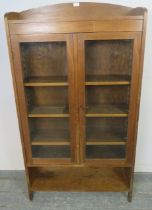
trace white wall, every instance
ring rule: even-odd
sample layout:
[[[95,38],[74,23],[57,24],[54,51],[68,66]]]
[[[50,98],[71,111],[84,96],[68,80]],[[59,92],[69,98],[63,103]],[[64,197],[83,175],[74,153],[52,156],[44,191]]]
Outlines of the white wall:
[[[43,5],[51,4],[52,3],[73,2],[69,0],[65,1],[56,0],[52,1],[46,0],[28,0],[24,1],[14,0],[7,0],[3,1],[0,1],[0,170],[19,170],[24,169],[23,158],[22,154],[18,124],[15,105],[14,97],[11,74],[5,33],[4,29],[4,25],[3,16],[5,12],[14,11],[19,11]],[[104,0],[105,3],[109,3],[120,4],[133,7],[140,6],[147,7],[149,12],[148,23],[148,27],[146,45],[145,59],[143,79],[143,83],[141,99],[141,104],[139,125],[138,140],[137,148],[136,165],[136,171],[148,172],[152,172],[152,132],[151,128],[152,124],[152,40],[149,38],[152,37],[152,5],[151,1],[147,0]],[[102,2],[100,1],[93,1],[96,2]]]

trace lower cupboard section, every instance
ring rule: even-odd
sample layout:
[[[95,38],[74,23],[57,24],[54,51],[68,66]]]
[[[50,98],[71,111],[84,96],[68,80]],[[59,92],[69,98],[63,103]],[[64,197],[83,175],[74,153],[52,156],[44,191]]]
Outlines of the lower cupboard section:
[[[108,191],[115,192],[124,191],[129,191],[129,177],[130,169],[132,168],[118,167],[112,167],[114,168],[108,167],[104,168],[100,167],[76,166],[69,166],[67,167],[63,166],[55,167],[51,167],[47,166],[49,167],[29,167],[29,173],[31,180],[30,187],[32,191],[85,191],[97,191],[95,192],[102,191]]]

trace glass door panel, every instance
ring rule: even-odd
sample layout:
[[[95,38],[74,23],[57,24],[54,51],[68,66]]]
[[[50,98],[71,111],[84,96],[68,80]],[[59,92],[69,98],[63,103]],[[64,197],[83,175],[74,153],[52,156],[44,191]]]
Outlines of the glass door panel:
[[[73,89],[73,75],[68,72],[73,70],[67,52],[71,51],[70,46],[70,35],[52,35],[46,39],[44,37],[39,40],[28,41],[28,39],[20,42],[20,49],[22,65],[22,71],[24,86],[25,97],[27,106],[27,112],[29,132],[31,144],[32,158],[57,160],[62,159],[75,159],[74,155],[74,151],[71,150],[72,146],[75,142],[72,136],[72,118],[73,113],[71,110],[71,100],[70,96]]]
[[[126,159],[128,139],[128,120],[129,112],[130,94],[133,57],[133,50],[134,40],[131,38],[124,37],[120,35],[106,38],[106,35],[102,34],[81,34],[79,42],[83,46],[84,60],[81,60],[81,68],[83,68],[84,75],[82,83],[85,85],[84,92],[84,101],[81,101],[83,109],[85,110],[84,119],[85,126],[83,138],[84,138],[84,157],[86,160],[95,159]],[[81,116],[83,120],[83,114]]]

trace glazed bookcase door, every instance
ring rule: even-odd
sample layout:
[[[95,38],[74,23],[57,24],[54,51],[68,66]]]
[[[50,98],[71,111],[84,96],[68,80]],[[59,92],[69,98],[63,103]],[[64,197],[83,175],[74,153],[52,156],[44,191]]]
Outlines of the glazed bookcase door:
[[[55,34],[57,35],[17,35],[11,37],[13,45],[14,56],[16,72],[15,76],[19,101],[19,106],[20,116],[22,123],[23,136],[24,144],[26,148],[25,152],[29,151],[26,155],[29,162],[35,164],[49,162],[66,163],[75,162],[77,157],[76,157],[74,149],[75,145],[75,136],[74,125],[75,121],[74,116],[74,106],[73,102],[74,90],[73,85],[74,85],[72,53],[72,39],[70,35]]]
[[[114,163],[118,162],[125,163],[133,160],[133,149],[132,149],[135,139],[135,124],[132,123],[136,121],[136,105],[137,97],[136,92],[138,89],[138,81],[139,77],[138,73],[139,63],[139,54],[140,34],[136,33],[111,33],[104,33],[80,34],[78,39],[79,41],[78,46],[80,54],[79,55],[79,71],[78,75],[80,83],[79,86],[79,93],[80,121],[85,125],[80,127],[81,138],[80,141],[81,146],[80,149],[81,162],[104,161]]]

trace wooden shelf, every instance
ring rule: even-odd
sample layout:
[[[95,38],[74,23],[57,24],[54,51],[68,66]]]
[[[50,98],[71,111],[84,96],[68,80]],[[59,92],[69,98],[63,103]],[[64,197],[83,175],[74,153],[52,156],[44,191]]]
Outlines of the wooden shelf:
[[[87,140],[86,145],[102,145],[100,146],[104,145],[102,146],[107,145],[126,145],[126,142],[122,140],[119,141],[115,140],[112,139],[108,141],[106,140],[99,141],[92,139],[94,140]]]
[[[35,106],[31,108],[29,112],[28,117],[69,117],[69,114],[66,112],[68,112],[68,108],[65,106]]]
[[[109,130],[105,131],[102,131],[104,130],[99,127],[99,128],[88,127],[90,128],[87,128],[86,135],[86,145],[126,145],[126,143],[127,137],[125,137],[125,133],[118,133],[118,131],[116,132],[112,130],[108,131]]]
[[[110,168],[98,167],[89,167],[83,166],[85,167],[57,167],[45,168],[47,167],[39,168],[31,168],[32,185],[31,187],[33,191],[38,191],[36,190],[43,191],[79,191],[83,192],[88,191],[96,192],[107,191],[116,191],[114,192],[124,191],[124,192],[129,190],[129,187],[127,178],[125,175],[125,169],[123,168],[114,168],[108,167]]]
[[[49,76],[47,77],[31,77],[25,80],[24,86],[28,87],[39,86],[68,86],[67,77],[65,76]]]
[[[35,131],[32,135],[31,137],[32,141],[32,145],[70,145],[70,139],[68,130],[62,129],[54,129],[52,130],[47,130]]]
[[[130,85],[130,76],[126,75],[88,75],[87,74],[86,79],[85,85]]]
[[[126,142],[122,140],[121,142],[121,140],[119,141],[111,139],[110,141],[106,141],[104,140],[100,141],[94,140],[87,140],[86,145],[94,145],[105,146],[108,145],[106,146],[110,145],[112,146],[113,145],[126,145]]]
[[[91,105],[88,105],[86,109],[86,115],[84,116],[89,117],[128,117],[128,112],[127,105],[125,104],[95,104]]]

